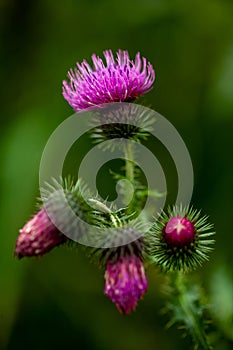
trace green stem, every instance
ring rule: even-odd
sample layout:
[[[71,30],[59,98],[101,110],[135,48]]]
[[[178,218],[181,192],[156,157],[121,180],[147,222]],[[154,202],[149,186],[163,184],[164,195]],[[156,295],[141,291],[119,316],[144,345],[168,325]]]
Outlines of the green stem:
[[[133,185],[134,183],[134,146],[132,142],[128,142],[124,150],[125,156],[125,175],[126,179],[130,181]],[[131,199],[131,195],[127,189],[126,187],[125,192],[125,201],[126,205],[128,205]]]
[[[202,315],[201,315],[197,308],[196,304],[197,300],[192,297],[192,292],[187,285],[185,280],[185,276],[180,272],[176,274],[175,284],[178,301],[178,306],[179,306],[184,317],[184,321],[186,328],[191,334],[195,343],[196,347],[205,350],[210,350],[211,348],[209,344],[205,333]]]
[[[126,178],[133,183],[134,179],[134,154],[133,145],[130,141],[125,148],[125,162],[126,174]]]

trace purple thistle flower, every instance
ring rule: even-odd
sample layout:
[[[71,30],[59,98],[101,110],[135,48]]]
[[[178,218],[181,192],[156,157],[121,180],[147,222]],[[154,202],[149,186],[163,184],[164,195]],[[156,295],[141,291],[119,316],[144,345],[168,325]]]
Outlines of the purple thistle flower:
[[[77,68],[71,69],[68,73],[69,82],[63,81],[63,96],[76,112],[87,108],[105,103],[118,102],[129,102],[134,101],[137,97],[146,93],[151,90],[155,77],[154,69],[150,63],[144,57],[140,58],[140,53],[137,53],[134,61],[130,59],[127,51],[119,50],[116,54],[116,59],[115,59],[111,50],[104,51],[106,65],[102,59],[94,54],[93,53],[92,58],[94,69],[89,65],[85,59],[81,64],[77,62]]]
[[[63,234],[59,232],[57,228],[53,225],[48,216],[45,209],[43,207],[34,217],[27,222],[25,226],[21,229],[16,243],[15,254],[20,258],[27,256],[29,257],[34,256],[41,256],[53,249],[55,247],[65,242],[67,239]]]
[[[121,257],[115,261],[108,259],[106,266],[105,279],[106,281],[104,291],[105,295],[114,303],[115,303],[120,313],[128,314],[136,308],[138,300],[142,298],[147,289],[147,281],[143,264],[141,258],[135,255],[127,255],[122,257]]]

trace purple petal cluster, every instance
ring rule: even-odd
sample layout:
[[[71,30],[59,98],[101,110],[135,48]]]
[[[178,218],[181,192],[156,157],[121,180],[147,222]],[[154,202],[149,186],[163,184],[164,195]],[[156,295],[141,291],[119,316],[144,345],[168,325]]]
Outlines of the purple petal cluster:
[[[136,308],[139,299],[141,299],[147,289],[147,281],[144,268],[142,261],[138,256],[134,255],[127,255],[122,257],[121,257],[115,261],[108,260],[106,265],[105,280],[106,280],[105,285],[104,292],[111,301],[116,304],[116,305],[120,313],[128,314]]]
[[[77,68],[71,69],[68,73],[69,82],[63,81],[63,96],[75,111],[83,110],[93,106],[99,105],[104,103],[119,102],[129,102],[134,101],[137,97],[146,93],[151,90],[155,77],[154,69],[150,63],[143,56],[141,59],[140,52],[136,54],[135,60],[131,60],[127,51],[120,50],[116,53],[116,57],[115,59],[111,50],[108,50],[104,52],[105,64],[102,59],[94,54],[92,55],[93,69],[85,60],[81,63],[77,63]]]
[[[28,256],[28,257],[35,256],[41,256],[53,249],[55,247],[65,242],[66,241],[66,237],[58,231],[58,229],[53,225],[48,216],[44,208],[42,208],[32,219],[28,221],[24,227],[21,230],[16,242],[15,254],[20,258]]]

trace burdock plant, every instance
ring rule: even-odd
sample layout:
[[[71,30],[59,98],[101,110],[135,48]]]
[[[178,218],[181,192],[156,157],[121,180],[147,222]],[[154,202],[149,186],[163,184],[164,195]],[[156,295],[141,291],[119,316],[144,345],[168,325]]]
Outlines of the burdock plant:
[[[196,282],[190,282],[192,277],[189,273],[200,266],[208,259],[208,255],[212,248],[214,234],[206,216],[202,217],[199,211],[179,205],[162,212],[155,220],[144,236],[143,224],[148,226],[147,217],[143,217],[144,222],[130,226],[131,219],[138,215],[138,209],[149,194],[145,187],[141,182],[137,167],[134,162],[134,145],[122,142],[125,156],[124,179],[129,180],[134,187],[136,197],[129,201],[127,188],[123,187],[125,207],[119,209],[111,208],[97,197],[90,194],[87,203],[82,196],[82,182],[73,183],[69,180],[63,179],[59,185],[63,192],[66,200],[76,215],[81,217],[85,221],[101,229],[113,228],[116,235],[110,236],[111,245],[95,248],[92,252],[105,268],[104,276],[105,280],[104,293],[116,306],[120,313],[128,314],[136,308],[138,302],[144,295],[148,286],[145,270],[145,260],[154,263],[167,277],[169,287],[167,309],[171,316],[170,324],[177,323],[182,324],[186,332],[192,336],[195,348],[210,349],[205,327],[204,312],[206,305],[202,303],[200,288]],[[101,109],[109,103],[126,102],[133,102],[140,96],[150,91],[155,79],[154,69],[148,61],[138,53],[134,60],[130,59],[129,52],[120,50],[114,55],[110,49],[103,52],[105,60],[92,54],[92,66],[86,60],[76,64],[76,68],[68,70],[68,81],[63,81],[63,95],[74,111],[78,112],[95,108]],[[45,200],[37,213],[20,231],[16,244],[15,253],[19,258],[26,256],[41,256],[57,246],[71,240],[63,234],[62,228],[71,227],[75,233],[75,237],[84,237],[86,233],[83,225],[77,226],[75,221],[64,215],[64,204],[57,193],[58,187],[56,183],[49,185],[49,191],[45,191]],[[102,118],[100,127],[92,129],[91,140],[100,143],[104,141],[118,138],[122,140],[127,139],[140,143],[149,136],[149,127],[145,133],[144,126],[150,126],[150,117],[141,118],[139,127],[132,126],[130,118],[125,111],[117,108],[117,114],[101,114]],[[118,179],[122,178],[121,172],[113,174]],[[51,210],[55,216],[55,222],[50,218]],[[113,121],[109,125],[109,118]],[[55,225],[59,221],[59,228]]]

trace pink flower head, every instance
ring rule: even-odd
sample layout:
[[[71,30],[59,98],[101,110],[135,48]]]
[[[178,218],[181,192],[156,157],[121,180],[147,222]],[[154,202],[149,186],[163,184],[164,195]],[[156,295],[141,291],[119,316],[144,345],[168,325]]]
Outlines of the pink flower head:
[[[138,256],[134,255],[127,255],[122,257],[121,257],[115,261],[108,260],[106,267],[105,279],[106,281],[105,285],[104,292],[111,301],[116,304],[119,311],[125,314],[129,314],[133,310],[136,308],[139,299],[141,299],[147,289],[147,281],[142,261]]]
[[[164,229],[164,235],[166,242],[172,246],[181,247],[189,245],[189,244],[195,240],[196,232],[195,230],[194,223],[184,217],[171,217]]]
[[[93,68],[84,60],[81,64],[77,62],[77,68],[71,69],[68,73],[69,82],[63,81],[63,96],[75,111],[79,111],[94,106],[106,103],[117,102],[129,102],[134,101],[137,97],[146,93],[151,90],[155,77],[154,69],[150,63],[144,57],[140,58],[140,53],[136,54],[135,60],[130,60],[128,51],[118,50],[115,59],[111,50],[108,50],[103,52],[106,62],[105,64],[102,59],[94,54],[92,56]]]
[[[58,230],[52,223],[49,218],[44,208],[42,208],[32,219],[27,222],[25,226],[21,229],[16,243],[15,254],[20,258],[27,256],[41,256],[53,249],[55,247],[65,242],[67,238],[61,233]]]

